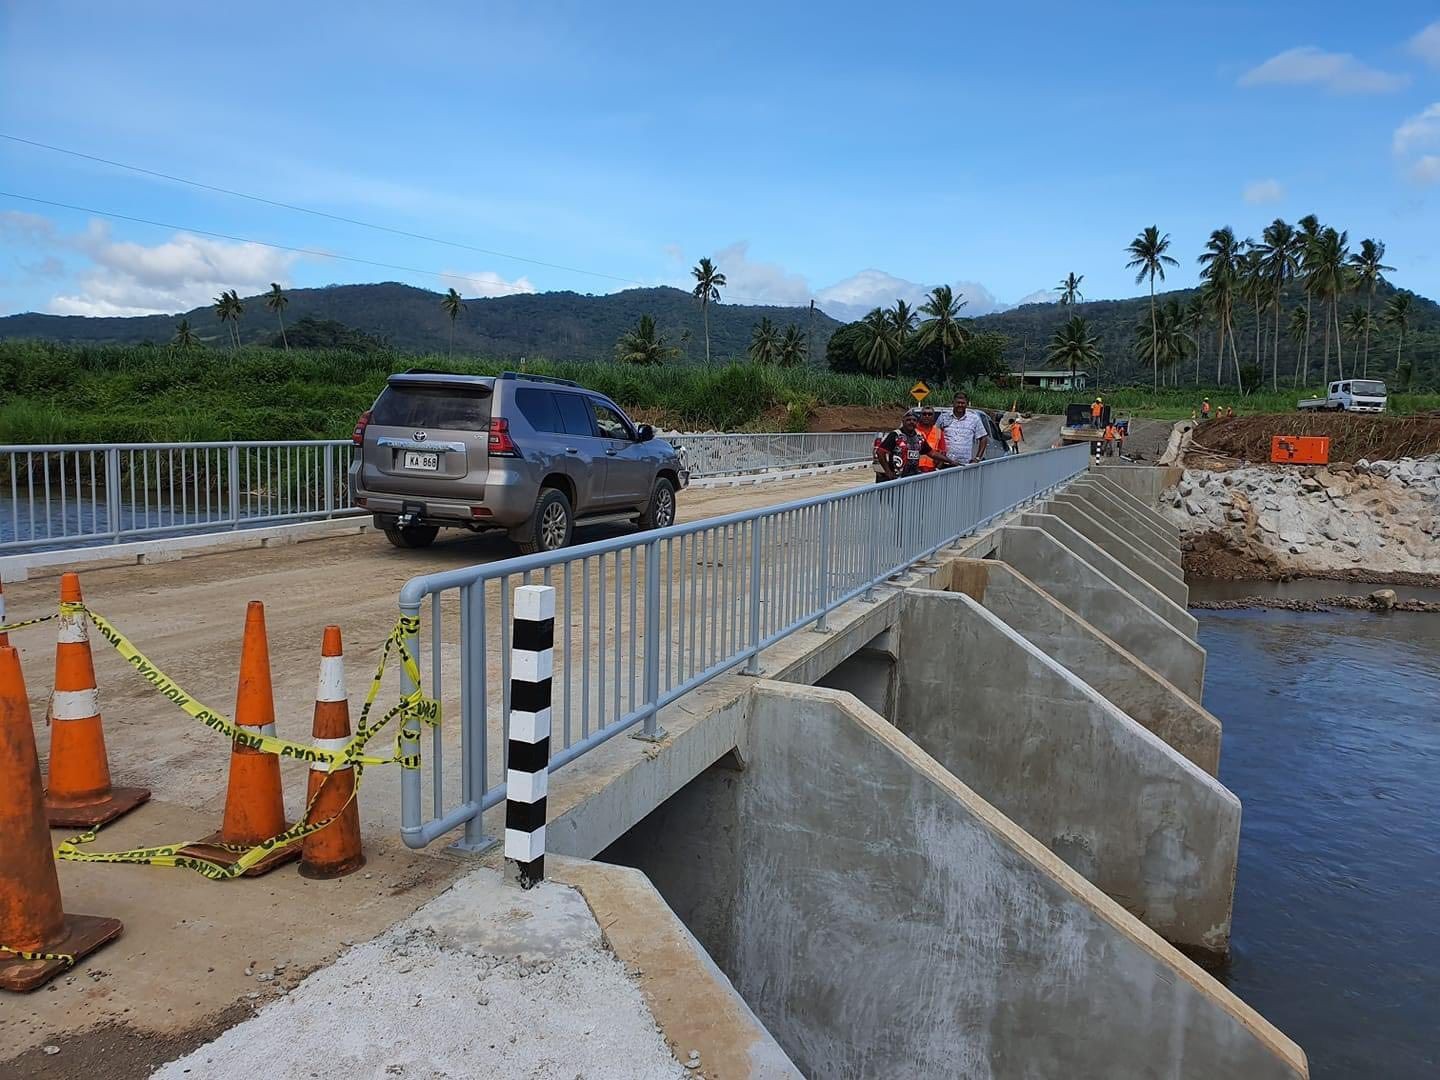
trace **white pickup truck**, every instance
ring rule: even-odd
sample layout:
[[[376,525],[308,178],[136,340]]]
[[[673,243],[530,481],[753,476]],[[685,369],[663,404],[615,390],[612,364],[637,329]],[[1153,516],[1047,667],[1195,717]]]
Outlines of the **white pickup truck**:
[[[1327,396],[1300,400],[1297,407],[1302,410],[1363,412],[1379,413],[1385,411],[1387,395],[1385,384],[1379,380],[1357,379],[1330,382]]]

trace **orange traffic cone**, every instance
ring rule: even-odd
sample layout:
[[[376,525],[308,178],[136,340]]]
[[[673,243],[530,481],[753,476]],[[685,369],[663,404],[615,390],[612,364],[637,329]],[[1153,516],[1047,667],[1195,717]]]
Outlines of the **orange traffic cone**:
[[[354,798],[355,770],[349,765],[333,769],[327,762],[311,764],[307,789],[308,821],[317,822],[333,818],[330,824],[306,836],[302,842],[302,856],[299,873],[308,878],[324,879],[345,876],[364,865],[357,803]],[[351,734],[340,627],[332,625],[324,629],[318,688],[313,721],[313,745],[328,750],[341,750],[349,741]]]
[[[42,798],[40,772],[31,718],[17,650],[0,645],[0,989],[25,992],[44,984],[71,964],[118,936],[124,927],[118,919],[66,914],[62,909],[59,885]]]
[[[244,852],[217,845],[250,848],[287,830],[278,755],[236,743],[232,747],[225,809],[220,830],[184,851],[226,866],[233,865]],[[275,717],[263,604],[256,600],[248,604],[241,654],[235,721],[236,726],[256,728],[266,735],[275,735]],[[293,845],[275,850],[243,873],[246,877],[260,876],[300,856],[299,846]]]
[[[143,788],[112,788],[86,616],[62,612],[59,617],[48,775],[44,801],[49,825],[54,828],[86,828],[104,825],[149,800],[151,792]],[[60,599],[63,604],[83,601],[78,575],[69,572],[61,576]]]

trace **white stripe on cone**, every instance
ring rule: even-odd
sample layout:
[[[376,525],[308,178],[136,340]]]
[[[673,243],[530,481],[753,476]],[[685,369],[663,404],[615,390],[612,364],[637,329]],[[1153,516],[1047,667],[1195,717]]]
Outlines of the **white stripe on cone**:
[[[62,644],[76,644],[88,642],[88,635],[85,617],[78,615],[61,615],[57,641]]]
[[[323,656],[321,660],[316,700],[320,702],[337,702],[346,701],[344,662],[343,656]]]
[[[340,737],[336,738],[312,738],[312,744],[315,748],[335,752],[342,751],[352,741],[347,737]],[[332,772],[331,763],[323,761],[315,761],[310,764],[311,771]],[[333,771],[341,771],[352,768],[352,765],[336,765]]]
[[[68,691],[58,690],[54,691],[51,713],[53,720],[73,720],[86,719],[99,715],[98,691],[95,687],[90,689]]]

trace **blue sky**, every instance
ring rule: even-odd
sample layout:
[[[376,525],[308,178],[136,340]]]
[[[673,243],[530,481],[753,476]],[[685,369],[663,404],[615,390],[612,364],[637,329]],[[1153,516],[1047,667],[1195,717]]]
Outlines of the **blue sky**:
[[[1221,223],[1256,237],[1268,220],[1316,212],[1325,222],[1386,241],[1395,283],[1440,297],[1440,15],[1433,2],[1237,4],[1125,3],[912,4],[880,14],[874,4],[474,4],[447,6],[301,3],[234,6],[0,0],[0,132],[550,265],[386,234],[147,178],[0,139],[0,190],[159,222],[454,275],[448,278],[306,256],[0,197],[0,311],[112,314],[183,310],[225,289],[396,279],[473,296],[534,289],[616,290],[628,282],[684,284],[696,258],[712,254],[730,278],[729,298],[820,304],[842,315],[952,281],[968,295],[973,314],[1050,289],[1068,270],[1084,274],[1087,299],[1136,295],[1122,247],[1151,222],[1172,234],[1173,284],[1191,284],[1204,236]]]

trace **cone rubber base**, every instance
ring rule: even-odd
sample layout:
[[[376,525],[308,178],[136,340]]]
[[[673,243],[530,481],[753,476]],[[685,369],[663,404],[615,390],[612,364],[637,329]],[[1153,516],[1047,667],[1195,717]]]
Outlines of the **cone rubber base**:
[[[50,828],[59,829],[87,828],[101,826],[113,821],[148,801],[152,795],[150,789],[114,787],[109,798],[102,802],[76,807],[57,807],[47,803],[45,807],[46,817]]]
[[[336,867],[324,867],[318,869],[308,865],[303,860],[298,870],[299,875],[308,879],[317,880],[327,880],[346,876],[361,869],[367,862],[363,854],[352,860],[348,860]]]
[[[217,845],[221,843],[221,833],[218,831],[187,847],[180,853],[186,856],[205,859],[228,868],[238,862],[242,854]],[[299,858],[301,853],[300,844],[295,844],[273,851],[243,873],[242,877],[259,877]]]
[[[60,939],[46,944],[43,952],[72,955],[76,963],[120,935],[123,929],[121,921],[113,918],[65,914],[64,919],[64,932]],[[69,967],[64,960],[23,960],[4,953],[0,958],[0,989],[18,992],[30,991],[45,984]]]

